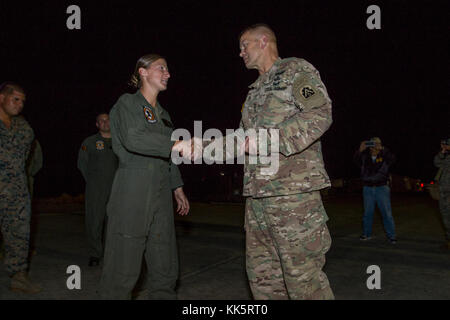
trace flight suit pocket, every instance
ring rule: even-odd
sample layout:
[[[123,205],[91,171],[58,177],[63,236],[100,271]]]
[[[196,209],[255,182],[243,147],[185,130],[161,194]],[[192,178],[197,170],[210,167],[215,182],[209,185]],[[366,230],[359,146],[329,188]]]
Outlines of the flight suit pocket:
[[[144,169],[119,169],[116,174],[107,209],[108,213],[108,218],[112,220],[112,226],[115,232],[120,233],[126,236],[146,236],[151,214],[149,200],[149,196],[152,192],[152,171]]]

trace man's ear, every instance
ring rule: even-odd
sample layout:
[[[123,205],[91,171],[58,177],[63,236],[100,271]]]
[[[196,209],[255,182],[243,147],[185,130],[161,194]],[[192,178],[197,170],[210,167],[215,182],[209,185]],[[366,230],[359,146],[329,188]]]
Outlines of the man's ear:
[[[261,39],[260,40],[260,48],[263,49],[266,47],[267,47],[268,43],[268,39],[266,35],[262,35]]]

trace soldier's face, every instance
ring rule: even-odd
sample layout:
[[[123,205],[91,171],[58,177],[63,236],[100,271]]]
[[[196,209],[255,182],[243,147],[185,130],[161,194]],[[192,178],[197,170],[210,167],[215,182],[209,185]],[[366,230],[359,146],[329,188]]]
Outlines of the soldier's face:
[[[96,124],[99,131],[104,132],[110,132],[110,126],[109,115],[105,114],[103,114],[98,116]]]
[[[0,94],[0,109],[2,109],[4,113],[10,117],[16,116],[20,114],[24,107],[25,99],[26,99],[25,94],[22,93],[17,91],[14,91],[10,94]]]
[[[241,36],[239,46],[240,44],[240,57],[243,58],[245,64],[248,69],[257,69],[259,58],[261,54],[262,50],[260,47],[260,40],[255,35],[250,32],[246,32]]]
[[[163,91],[167,89],[168,82],[170,75],[166,61],[163,59],[158,59],[151,64],[149,68],[146,69],[142,68],[140,69],[140,73],[142,77],[143,81],[147,82],[151,86],[159,91]]]

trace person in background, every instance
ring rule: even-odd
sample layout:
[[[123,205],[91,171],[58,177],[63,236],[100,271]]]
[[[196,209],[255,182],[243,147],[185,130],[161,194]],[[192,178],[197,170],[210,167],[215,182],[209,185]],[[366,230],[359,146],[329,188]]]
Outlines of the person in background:
[[[114,177],[118,164],[118,160],[112,148],[109,115],[106,113],[97,114],[96,121],[96,127],[100,130],[96,134],[89,137],[84,140],[79,151],[77,164],[86,182],[85,199],[85,225],[87,238],[89,245],[89,266],[97,266],[103,255],[103,238],[106,213],[106,206],[108,202]]]
[[[20,114],[24,107],[26,96],[24,89],[15,83],[7,82],[0,85],[0,225],[4,243],[5,252],[4,263],[11,278],[10,290],[33,294],[42,291],[41,287],[30,280],[28,274],[29,261],[28,261],[30,238],[31,204],[27,181],[25,165],[34,137],[34,132],[28,123]]]
[[[363,199],[364,203],[363,230],[360,240],[366,241],[372,239],[372,233],[373,217],[376,204],[382,215],[384,228],[390,243],[395,244],[397,241],[396,237],[394,220],[392,214],[389,181],[389,172],[391,167],[395,161],[395,157],[387,148],[383,146],[380,138],[375,137],[370,140],[361,142],[360,147],[354,154],[354,161],[360,169],[360,173],[363,184]]]
[[[441,149],[439,153],[434,157],[434,165],[441,170],[440,176],[438,181],[439,185],[439,190],[440,194],[439,201],[439,205],[445,230],[446,241],[445,248],[450,251],[450,138],[446,139],[447,140],[442,140],[440,145]]]

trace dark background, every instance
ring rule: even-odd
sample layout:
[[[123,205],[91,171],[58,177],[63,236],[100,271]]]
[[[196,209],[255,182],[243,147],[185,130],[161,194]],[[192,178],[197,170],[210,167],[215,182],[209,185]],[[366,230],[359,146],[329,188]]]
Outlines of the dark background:
[[[1,1],[0,9],[0,81],[11,80],[20,83],[28,93],[24,112],[43,148],[44,166],[36,178],[35,194],[39,196],[59,195],[64,192],[74,194],[83,193],[84,183],[76,167],[77,152],[84,138],[96,132],[95,117],[97,113],[109,110],[121,94],[133,91],[126,86],[137,59],[144,54],[155,52],[166,56],[171,74],[168,90],[160,94],[159,101],[170,113],[176,127],[192,130],[195,119],[203,121],[203,131],[209,128],[230,129],[238,128],[241,108],[250,84],[257,78],[257,70],[246,70],[239,56],[238,35],[245,26],[260,22],[268,23],[277,34],[280,57],[301,57],[312,63],[320,72],[333,103],[333,125],[323,138],[323,151],[327,170],[332,178],[358,177],[358,169],[352,164],[352,156],[362,140],[378,135],[399,159],[393,169],[394,173],[428,181],[434,177],[433,157],[439,150],[439,140],[449,136],[448,75],[449,19],[447,1],[308,1],[184,2],[92,1],[88,2],[70,1],[38,2]],[[207,192],[212,189],[201,178],[242,173],[242,166],[208,165],[185,166],[181,168],[188,191]],[[381,30],[370,30],[366,28],[367,6],[377,4],[381,9]],[[81,30],[67,30],[67,6],[77,4],[81,9]]]

